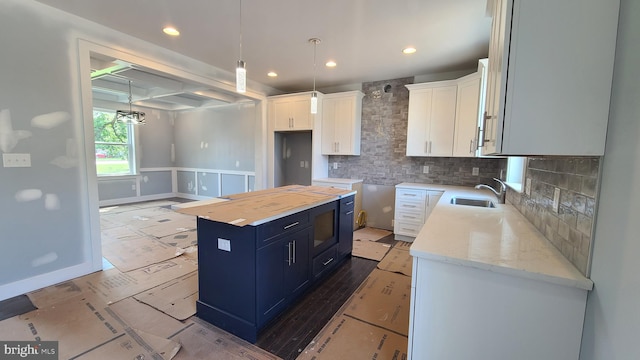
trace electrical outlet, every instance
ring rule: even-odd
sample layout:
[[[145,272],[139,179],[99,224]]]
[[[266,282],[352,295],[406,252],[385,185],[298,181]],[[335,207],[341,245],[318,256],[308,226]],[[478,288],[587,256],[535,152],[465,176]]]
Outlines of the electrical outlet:
[[[560,190],[559,188],[555,188],[554,191],[552,207],[554,212],[558,213],[559,202],[560,194]]]
[[[479,168],[477,167],[473,167],[472,170],[472,175],[474,176],[478,176],[479,174]]]
[[[333,169],[337,169],[338,168],[338,164],[339,163],[335,162],[333,164]]]
[[[29,153],[4,153],[3,156],[3,167],[31,167],[31,159]]]
[[[221,238],[218,238],[218,249],[225,251],[230,252],[231,250],[230,240]]]
[[[527,178],[525,184],[525,193],[527,196],[531,196],[531,178]]]
[[[430,170],[430,167],[428,165],[424,165],[426,166],[423,166],[423,172],[424,174],[428,174]]]
[[[131,185],[132,190],[136,190],[136,185],[134,184]]]
[[[304,160],[301,160],[300,163],[300,167],[303,168],[305,167],[305,163]]]

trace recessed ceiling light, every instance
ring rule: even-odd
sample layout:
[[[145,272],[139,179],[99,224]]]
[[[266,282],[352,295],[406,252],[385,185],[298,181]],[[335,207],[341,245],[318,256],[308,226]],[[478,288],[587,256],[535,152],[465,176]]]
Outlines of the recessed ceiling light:
[[[271,71],[267,73],[267,76],[270,77],[276,77],[279,75],[275,72]]]
[[[168,35],[173,36],[177,36],[181,33],[175,28],[170,26],[166,26],[168,27],[163,28],[163,32]]]
[[[416,49],[413,47],[408,47],[404,49],[401,51],[405,54],[412,54],[416,52]]]
[[[325,64],[326,66],[327,67],[332,68],[337,66],[336,62],[331,60],[329,61]]]

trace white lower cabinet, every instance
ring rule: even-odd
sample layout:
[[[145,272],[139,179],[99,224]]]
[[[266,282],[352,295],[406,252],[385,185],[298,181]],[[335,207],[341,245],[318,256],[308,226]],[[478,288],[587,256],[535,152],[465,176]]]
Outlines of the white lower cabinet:
[[[583,321],[588,291],[576,287],[561,285],[548,281],[506,274],[487,269],[413,256],[408,358],[416,360],[443,359],[471,359],[566,360],[579,358]]]
[[[424,185],[408,185],[405,187],[401,184],[396,186],[395,199],[394,228],[395,239],[410,242],[417,236],[433,208],[437,203],[443,192],[441,191],[428,190]]]

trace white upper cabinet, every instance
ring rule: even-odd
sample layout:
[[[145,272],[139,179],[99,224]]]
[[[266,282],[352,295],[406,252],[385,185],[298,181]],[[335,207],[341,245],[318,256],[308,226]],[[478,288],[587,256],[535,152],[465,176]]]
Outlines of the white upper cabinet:
[[[410,92],[409,99],[406,156],[452,156],[453,149],[456,108],[457,85],[456,81],[440,81],[436,82],[406,85]]]
[[[454,140],[453,157],[475,157],[477,148],[478,125],[481,90],[482,72],[477,72],[458,79]]]
[[[619,0],[488,0],[493,17],[489,51],[489,64],[487,84],[485,129],[481,149],[482,154],[525,155],[603,155],[605,142],[615,50]]]
[[[309,130],[313,130],[313,122],[314,116],[310,112],[310,105],[311,97],[310,93],[298,94],[269,97],[269,116],[274,125],[274,131],[286,131]]]
[[[361,135],[361,118],[363,93],[359,91],[344,92],[324,95],[322,109],[322,155],[360,155]]]

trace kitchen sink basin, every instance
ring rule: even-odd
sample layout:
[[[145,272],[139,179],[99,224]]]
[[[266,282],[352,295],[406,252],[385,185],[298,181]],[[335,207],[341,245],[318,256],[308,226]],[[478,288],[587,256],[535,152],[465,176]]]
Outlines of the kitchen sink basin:
[[[457,197],[453,197],[451,200],[451,204],[458,205],[463,205],[480,207],[491,208],[495,208],[495,204],[490,200],[479,199],[463,198]]]

